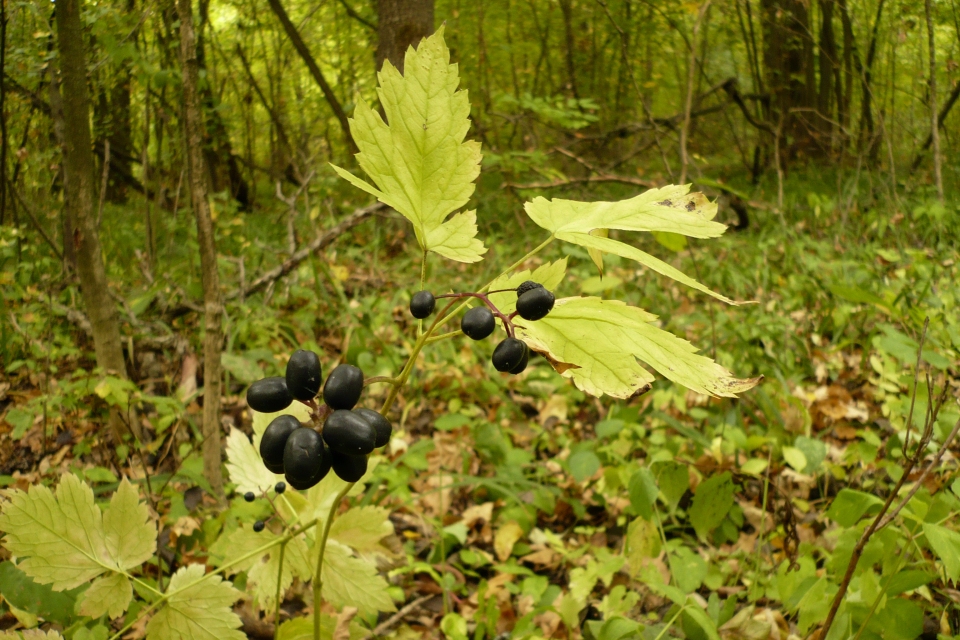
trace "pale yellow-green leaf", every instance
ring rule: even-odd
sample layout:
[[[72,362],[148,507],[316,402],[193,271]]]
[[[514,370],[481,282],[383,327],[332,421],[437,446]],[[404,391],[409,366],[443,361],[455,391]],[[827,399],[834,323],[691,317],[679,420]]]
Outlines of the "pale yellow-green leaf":
[[[115,567],[106,545],[101,510],[95,505],[91,488],[73,474],[67,474],[62,477],[55,494],[42,485],[31,486],[27,492],[13,491],[10,501],[3,504],[0,514],[0,530],[5,534],[4,545],[14,556],[25,558],[18,567],[40,584],[51,584],[54,590],[72,589]]]
[[[131,582],[123,574],[115,573],[103,577],[97,578],[85,592],[80,603],[80,614],[94,618],[107,614],[112,618],[119,618],[128,607],[133,595]]]
[[[306,533],[312,539],[315,534],[323,530],[323,524],[329,513],[337,496],[349,485],[331,472],[320,482],[306,492],[306,500],[299,509],[300,518],[302,522],[307,522],[317,519],[319,524]],[[363,492],[365,484],[369,482],[376,467],[382,459],[380,456],[369,456],[367,471],[361,479],[355,483],[346,495],[351,496]],[[313,545],[312,554],[315,559],[319,545]]]
[[[274,487],[276,483],[284,479],[283,475],[274,474],[265,467],[259,452],[244,433],[238,429],[231,429],[226,441],[227,471],[230,479],[236,486],[236,491],[240,493],[253,492],[258,495],[265,491]]]
[[[525,210],[536,224],[554,233],[565,231],[588,233],[595,229],[616,229],[628,231],[665,231],[698,238],[709,238],[721,236],[726,229],[725,225],[712,221],[717,211],[717,205],[698,192],[690,193],[690,185],[669,185],[658,189],[652,189],[632,198],[615,202],[582,202],[560,199],[548,200],[540,196],[525,204]]]
[[[471,212],[447,219],[449,215],[467,203],[475,188],[474,181],[480,173],[480,143],[464,140],[470,125],[468,93],[458,89],[458,66],[449,62],[450,54],[444,41],[442,27],[434,35],[422,40],[416,49],[409,48],[405,55],[403,76],[388,60],[378,74],[380,99],[386,118],[359,99],[349,126],[359,149],[357,161],[376,186],[338,167],[333,168],[345,179],[395,209],[411,222],[422,248],[461,262],[477,262],[486,250],[476,237],[475,215]]]
[[[246,640],[246,635],[239,630],[241,620],[232,610],[232,605],[242,594],[219,576],[213,576],[198,582],[205,574],[205,566],[198,564],[192,564],[178,570],[171,578],[167,591],[172,594],[163,607],[146,625],[147,640]]]
[[[590,257],[599,271],[601,278],[604,274],[603,252],[594,248],[588,248],[587,250]],[[609,238],[609,229],[594,229],[589,232],[592,235],[603,238]]]
[[[625,399],[655,379],[639,364],[641,360],[667,378],[696,392],[714,396],[732,397],[755,386],[761,379],[738,379],[710,358],[697,354],[697,349],[688,342],[654,326],[655,316],[643,310],[618,301],[610,301],[589,297],[560,299],[548,316],[535,322],[516,320],[519,336],[533,349],[544,354],[561,374],[572,379],[581,390],[596,396],[604,394]]]
[[[783,458],[794,470],[802,472],[807,465],[807,459],[804,453],[800,449],[793,447],[785,446],[782,450]]]
[[[337,607],[348,606],[357,607],[363,615],[380,611],[395,611],[395,606],[387,591],[388,585],[385,579],[379,575],[376,568],[370,561],[352,556],[349,547],[328,539],[322,571],[322,596]]]
[[[222,567],[226,561],[231,561],[230,566],[233,571],[247,571],[263,556],[253,556],[239,562],[233,562],[232,559],[244,557],[276,539],[277,536],[268,530],[258,533],[253,531],[251,527],[244,525],[221,535],[211,547],[209,560],[213,566]]]
[[[636,576],[643,567],[645,559],[659,556],[661,548],[661,540],[657,526],[654,522],[638,517],[629,524],[627,533],[625,550],[631,575]]]
[[[389,510],[381,507],[366,506],[352,508],[333,521],[329,534],[330,538],[348,546],[361,555],[378,555],[385,556],[389,553],[386,547],[380,544],[382,539],[394,533],[393,525],[389,519]]]
[[[581,202],[559,199],[548,200],[540,196],[525,204],[525,210],[534,222],[551,232],[558,239],[585,247],[602,274],[602,253],[611,253],[640,263],[654,271],[730,304],[735,304],[732,300],[718,294],[661,260],[628,244],[608,238],[609,230],[665,232],[700,238],[718,237],[725,231],[726,226],[713,221],[718,207],[699,192],[689,193],[690,185],[669,185],[659,189],[652,189],[633,198],[616,202]]]
[[[124,477],[103,514],[103,525],[107,548],[116,565],[125,570],[137,567],[152,557],[156,549],[157,531],[155,524],[150,521],[149,511],[145,502],[140,502],[137,488]]]
[[[658,273],[711,296],[728,304],[741,304],[713,291],[669,264],[645,252],[625,243],[615,240],[596,236],[589,233],[581,232],[562,231],[555,234],[558,239],[585,247],[595,249],[635,261]]]
[[[530,280],[540,283],[550,291],[555,291],[565,277],[568,259],[564,258],[553,262],[543,264],[533,271],[524,270],[511,275],[499,277],[490,284],[489,291],[495,291],[505,289],[515,289],[525,281]],[[517,297],[516,292],[511,290],[500,293],[489,293],[489,298],[503,313],[508,315],[515,310]]]
[[[251,585],[257,606],[264,610],[270,610],[274,608],[277,588],[277,582],[280,566],[280,549],[279,544],[254,563],[248,572],[248,590]],[[310,578],[312,573],[308,560],[308,551],[305,540],[299,536],[288,541],[283,552],[283,570],[281,580],[281,595],[289,588],[295,576],[305,580]]]

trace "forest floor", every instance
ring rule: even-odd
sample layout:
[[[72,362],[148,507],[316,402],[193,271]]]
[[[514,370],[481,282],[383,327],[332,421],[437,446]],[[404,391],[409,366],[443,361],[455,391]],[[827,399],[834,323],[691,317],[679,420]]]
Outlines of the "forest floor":
[[[732,308],[608,256],[603,279],[582,250],[553,251],[543,260],[567,258],[571,266],[557,296],[596,295],[620,298],[660,316],[661,323],[743,378],[764,375],[764,384],[736,399],[712,399],[659,380],[648,393],[620,402],[586,396],[539,358],[520,376],[498,375],[488,363],[494,341],[447,340],[428,348],[390,415],[395,435],[358,502],[388,507],[394,531],[380,564],[400,613],[341,619],[341,633],[422,637],[467,636],[620,638],[711,637],[697,617],[705,612],[723,640],[804,637],[821,625],[859,536],[904,471],[901,443],[911,402],[921,326],[929,317],[922,368],[950,397],[932,428],[939,443],[959,419],[960,335],[960,253],[942,219],[916,211],[890,219],[858,212],[841,216],[816,205],[782,222],[773,213],[747,230],[681,247],[668,238],[639,245],[732,298],[759,304]],[[163,315],[175,303],[198,298],[196,277],[148,276],[126,236],[107,234],[111,261],[126,312],[124,335],[147,336],[130,355],[137,388],[105,388],[92,373],[92,345],[68,313],[79,299],[38,247],[28,248],[17,266],[12,237],[0,237],[6,301],[0,386],[0,486],[22,488],[73,471],[93,484],[98,495],[111,492],[124,475],[149,486],[161,533],[162,572],[206,557],[221,534],[266,515],[229,493],[226,510],[207,492],[196,442],[199,422],[198,314]],[[419,266],[408,229],[394,218],[379,217],[341,238],[321,259],[309,260],[264,295],[228,305],[224,426],[252,433],[244,392],[250,381],[280,372],[296,347],[318,350],[327,373],[338,360],[356,363],[370,376],[396,374],[416,329],[406,307],[410,292],[418,289]],[[960,498],[956,443],[898,520],[873,540],[851,586],[845,629],[868,638],[952,637],[960,633],[960,592],[950,578],[953,566],[916,541],[918,523],[938,523],[956,530]],[[493,229],[492,253],[480,267],[430,263],[427,280],[435,291],[469,289],[483,283],[525,249],[509,230]],[[270,266],[269,239],[257,239],[256,225],[271,223],[262,219],[220,219],[225,252],[245,259],[246,275]],[[150,440],[141,451],[114,445],[104,426],[107,404],[137,398]],[[706,527],[696,500],[698,486],[719,476],[733,486],[731,506]],[[250,638],[273,638],[273,616],[246,598],[236,606]],[[309,588],[297,581],[284,595],[283,620],[309,613]],[[921,374],[914,421],[919,432],[930,392]],[[223,259],[224,283],[241,282],[240,261]],[[17,623],[14,613],[0,604],[0,629]],[[363,403],[376,408],[383,393],[373,388]],[[900,550],[896,562],[885,555],[884,546]]]

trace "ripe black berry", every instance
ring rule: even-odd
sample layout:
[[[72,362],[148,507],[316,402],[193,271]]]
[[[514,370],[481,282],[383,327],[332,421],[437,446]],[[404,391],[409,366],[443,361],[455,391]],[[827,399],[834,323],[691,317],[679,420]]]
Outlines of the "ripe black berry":
[[[414,318],[423,319],[429,316],[435,310],[436,302],[434,295],[430,292],[425,290],[421,290],[414,294],[411,299],[410,306],[410,311]]]
[[[252,383],[247,392],[247,402],[249,407],[256,411],[263,413],[271,413],[283,410],[291,404],[293,400],[284,377],[268,377]]]
[[[357,455],[364,455],[370,453],[375,447],[377,436],[376,428],[358,413],[344,410],[336,410],[328,417],[323,427],[323,439],[331,450],[340,454]]]
[[[352,410],[372,426],[376,433],[375,448],[381,447],[387,444],[390,440],[392,432],[392,426],[388,420],[382,415],[376,411],[362,407]]]
[[[252,502],[254,501],[256,497],[254,493],[255,492],[246,492],[244,495],[244,500],[247,502]]]
[[[285,377],[288,390],[294,399],[306,401],[315,398],[321,386],[321,365],[318,355],[314,352],[300,349],[293,353],[286,367]]]
[[[347,482],[355,482],[361,479],[366,472],[367,468],[367,457],[362,455],[356,456],[341,454],[335,454],[333,460],[332,467],[337,476]]]
[[[518,298],[524,293],[531,290],[539,288],[543,288],[543,285],[534,281],[528,280],[517,287],[517,294]]]
[[[286,484],[283,481],[279,482],[275,485],[275,493],[278,494],[282,494],[284,493],[286,488]]]
[[[525,370],[528,364],[530,351],[529,347],[523,342],[524,348],[523,355],[520,362],[514,367],[509,370],[509,373],[514,374],[518,374]]]
[[[516,308],[519,315],[526,320],[534,321],[545,317],[554,306],[555,300],[554,294],[542,287],[529,290],[518,297]]]
[[[258,533],[263,531],[265,527],[265,523],[259,520],[254,523],[253,528],[254,532]]]
[[[489,336],[495,330],[495,319],[493,314],[487,306],[481,306],[470,309],[466,312],[462,318],[461,323],[461,329],[465,335],[474,340],[481,340]]]
[[[260,453],[266,467],[274,473],[284,473],[284,451],[289,436],[300,427],[300,422],[292,415],[281,415],[274,419],[266,429],[260,442]]]
[[[358,367],[348,364],[341,364],[334,369],[328,377],[323,389],[323,397],[326,404],[336,410],[349,410],[355,406],[362,392],[364,378],[363,373]]]
[[[321,437],[317,432],[309,428],[299,428],[290,435],[287,441],[284,453],[284,460],[285,476],[288,484],[299,490],[304,490],[316,485],[330,470],[330,457]]]
[[[495,368],[501,372],[509,372],[521,363],[526,353],[526,346],[523,341],[515,338],[508,337],[499,343],[495,349],[492,358],[492,362]]]

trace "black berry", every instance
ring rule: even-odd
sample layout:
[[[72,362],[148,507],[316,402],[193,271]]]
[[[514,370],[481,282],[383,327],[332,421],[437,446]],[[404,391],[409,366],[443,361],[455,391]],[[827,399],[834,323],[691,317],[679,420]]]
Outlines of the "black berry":
[[[283,481],[279,482],[275,485],[275,493],[278,494],[282,494],[284,493],[286,488],[286,484]]]
[[[298,490],[304,490],[316,485],[330,470],[330,457],[321,437],[317,432],[309,428],[299,428],[290,435],[285,446],[284,459],[285,476],[288,484]]]
[[[522,283],[522,284],[517,287],[517,295],[518,297],[527,292],[534,289],[543,288],[543,285],[534,281],[529,280]]]
[[[323,389],[323,397],[326,404],[336,410],[349,410],[355,406],[362,392],[364,378],[363,373],[358,367],[348,364],[341,364],[334,369],[328,377]]]
[[[495,330],[495,317],[489,308],[485,306],[480,306],[468,310],[461,319],[461,329],[465,335],[474,340],[481,340],[489,336]]]
[[[247,402],[249,407],[256,411],[263,413],[271,413],[283,410],[291,404],[293,400],[284,377],[268,377],[252,383],[247,392]]]
[[[255,492],[246,492],[244,495],[244,500],[247,502],[252,502],[254,501],[256,497],[254,493]]]
[[[338,477],[347,482],[355,482],[361,479],[366,472],[367,468],[367,457],[362,455],[356,456],[341,454],[335,454],[332,465],[334,472]]]
[[[284,451],[289,436],[302,425],[293,415],[281,415],[274,419],[266,429],[260,442],[260,453],[266,467],[274,473],[284,473]]]
[[[521,340],[509,337],[499,343],[495,349],[492,358],[492,362],[495,368],[501,372],[508,372],[520,365],[526,354],[526,344]]]
[[[352,410],[372,426],[376,432],[375,448],[379,448],[387,444],[390,440],[392,432],[392,426],[388,420],[382,415],[376,411],[362,407]]]
[[[364,455],[369,453],[375,448],[377,433],[375,427],[358,413],[344,410],[336,410],[328,417],[323,427],[323,439],[331,450],[339,454],[358,455]]]
[[[525,370],[529,362],[529,358],[530,350],[526,343],[522,343],[524,347],[524,352],[520,362],[514,367],[509,370],[509,373],[514,374],[518,374]]]
[[[253,526],[253,530],[258,533],[263,531],[265,527],[265,523],[259,520],[255,522]]]
[[[288,390],[294,399],[306,401],[315,398],[321,386],[321,365],[318,355],[314,352],[300,349],[293,353],[287,365],[285,378]]]
[[[429,316],[435,309],[436,301],[434,296],[430,291],[422,290],[414,294],[411,299],[410,306],[410,311],[414,318],[423,319]]]
[[[516,308],[518,313],[522,318],[532,321],[538,320],[546,316],[554,306],[555,300],[554,294],[542,287],[529,290],[518,297]]]

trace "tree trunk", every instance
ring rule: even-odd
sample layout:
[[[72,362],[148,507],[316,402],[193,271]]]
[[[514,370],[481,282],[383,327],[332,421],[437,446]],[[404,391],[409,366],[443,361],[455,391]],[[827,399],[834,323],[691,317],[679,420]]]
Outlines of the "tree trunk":
[[[420,40],[434,33],[434,0],[377,0],[378,20],[378,46],[375,53],[376,70],[381,70],[384,61],[389,60],[402,74],[404,67],[404,54],[410,46],[416,46]]]
[[[940,151],[940,141],[938,119],[937,90],[936,79],[936,60],[935,37],[932,15],[931,0],[925,0],[925,16],[928,35],[929,63],[929,94],[931,126],[931,133],[934,175],[938,198],[941,204],[944,200],[944,195]]]
[[[200,251],[205,314],[203,418],[203,450],[204,474],[218,498],[222,498],[220,403],[221,387],[222,307],[213,224],[207,194],[207,178],[204,166],[204,127],[197,85],[199,67],[194,32],[191,0],[177,0],[180,25],[180,52],[182,71],[183,117],[189,187],[197,226]]]
[[[817,133],[822,124],[804,112],[817,108],[817,89],[815,81],[813,45],[807,4],[802,0],[762,0],[762,22],[765,46],[763,58],[773,111],[778,112],[774,119],[782,119],[783,124],[782,131],[787,143],[781,146],[782,152],[791,157],[816,155],[824,148],[817,144]]]
[[[64,206],[65,215],[73,222],[73,235],[64,239],[64,243],[74,243],[82,296],[93,334],[97,365],[111,375],[127,377],[114,301],[110,296],[94,207],[96,184],[89,118],[89,101],[86,77],[86,68],[79,0],[59,0],[56,9],[56,17],[62,87]],[[110,413],[115,437],[119,440],[125,432],[118,413]],[[138,421],[132,418],[127,424],[135,436],[141,436]]]
[[[820,0],[821,16],[819,67],[820,72],[818,98],[818,109],[820,114],[830,131],[830,146],[833,147],[834,134],[833,115],[833,107],[834,97],[833,92],[834,80],[838,64],[836,41],[833,28],[833,18],[834,0]]]

